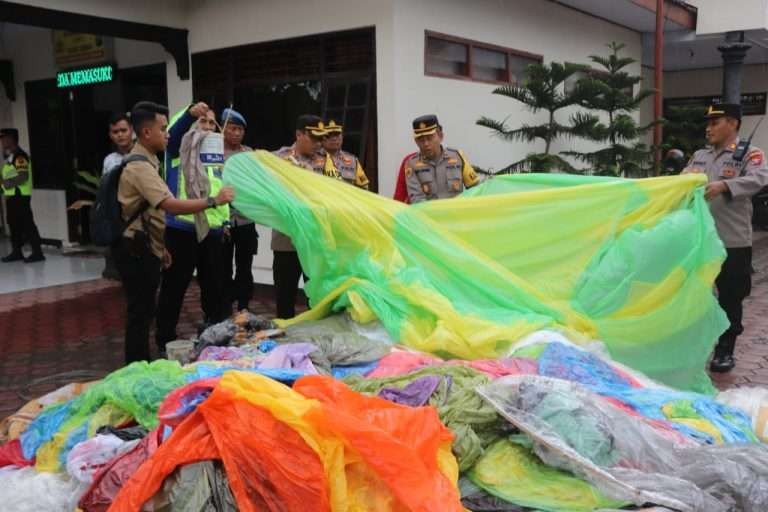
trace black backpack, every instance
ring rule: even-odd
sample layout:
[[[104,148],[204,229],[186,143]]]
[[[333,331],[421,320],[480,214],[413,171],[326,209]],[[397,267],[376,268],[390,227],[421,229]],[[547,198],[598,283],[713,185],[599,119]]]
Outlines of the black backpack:
[[[130,154],[123,158],[121,163],[102,177],[90,215],[90,234],[92,242],[98,246],[111,246],[120,240],[126,228],[132,223],[148,208],[149,204],[145,203],[131,217],[128,221],[123,220],[121,204],[118,200],[118,187],[123,170],[128,163],[139,161],[150,161],[144,155]]]

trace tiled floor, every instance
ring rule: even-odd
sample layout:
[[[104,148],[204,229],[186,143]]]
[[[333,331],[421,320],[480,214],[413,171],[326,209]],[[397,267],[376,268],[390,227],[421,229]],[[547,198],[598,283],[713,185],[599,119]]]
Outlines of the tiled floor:
[[[124,298],[119,283],[99,279],[90,281],[0,295],[0,411],[0,418],[19,408],[28,398],[38,396],[68,382],[99,378],[123,365]],[[196,334],[196,327],[202,316],[199,304],[199,288],[193,279],[184,302],[177,331],[180,337],[190,337]],[[255,313],[273,314],[272,287],[257,286],[256,296],[250,307]],[[150,341],[154,351],[154,338]]]
[[[29,398],[38,396],[68,382],[100,377],[120,367],[123,360],[123,335],[124,301],[119,283],[99,279],[62,285],[0,294],[0,417],[17,409]],[[744,322],[746,329],[737,346],[737,368],[729,374],[712,376],[716,385],[722,389],[737,386],[755,385],[768,386],[768,264],[768,233],[760,233],[755,246],[755,273],[752,297],[746,302]],[[199,289],[194,281],[187,294],[180,318],[178,333],[181,337],[193,336],[202,315],[199,304]],[[257,313],[270,314],[274,311],[271,286],[257,286],[256,296],[250,307]],[[100,274],[102,261],[96,258],[94,266]]]
[[[70,254],[64,255],[61,250],[48,247],[43,247],[47,261],[27,264],[22,261],[10,263],[0,263],[0,294],[10,293],[38,288],[74,283],[99,278],[104,267],[104,261],[103,257],[96,255]],[[0,255],[5,256],[10,252],[10,245],[7,238],[0,238]],[[28,246],[26,254],[29,255]]]

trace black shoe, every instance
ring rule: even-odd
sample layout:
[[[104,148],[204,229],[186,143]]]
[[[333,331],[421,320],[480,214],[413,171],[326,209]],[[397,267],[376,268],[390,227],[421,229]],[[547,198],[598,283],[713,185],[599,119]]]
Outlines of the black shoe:
[[[710,363],[710,371],[718,373],[726,373],[731,371],[735,366],[735,361],[732,355],[723,354],[725,355],[715,355]]]
[[[25,263],[31,263],[45,261],[45,257],[41,252],[37,252],[32,254],[24,259]]]
[[[102,271],[102,278],[109,280],[120,281],[121,279],[119,272],[116,269],[108,267]]]
[[[25,259],[23,255],[20,251],[14,251],[9,254],[1,259],[0,261],[5,262],[9,262],[20,261]]]

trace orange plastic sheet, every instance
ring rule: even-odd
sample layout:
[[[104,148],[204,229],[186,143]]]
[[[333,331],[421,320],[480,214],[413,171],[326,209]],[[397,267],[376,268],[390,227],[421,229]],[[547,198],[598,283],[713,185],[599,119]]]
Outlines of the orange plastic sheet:
[[[452,433],[440,423],[434,408],[410,408],[356,393],[332,378],[319,376],[300,379],[293,389],[258,374],[231,371],[225,374],[209,398],[192,413],[139,469],[118,495],[110,510],[119,512],[139,510],[162,486],[164,480],[179,466],[203,460],[220,459],[224,465],[239,509],[245,511],[337,511],[462,511],[456,483],[458,472],[456,461],[450,451]]]

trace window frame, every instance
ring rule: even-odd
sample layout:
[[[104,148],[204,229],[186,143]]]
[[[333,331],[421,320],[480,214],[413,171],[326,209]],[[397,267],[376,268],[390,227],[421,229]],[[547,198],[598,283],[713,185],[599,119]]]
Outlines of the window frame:
[[[477,41],[438,32],[426,30],[424,38],[424,75],[426,76],[497,85],[519,85],[521,84],[511,82],[511,72],[510,59],[514,57],[520,57],[535,60],[542,64],[543,60],[543,55]],[[433,38],[443,40],[451,43],[464,44],[467,48],[467,67],[468,73],[466,76],[462,75],[436,72],[428,70],[428,58],[429,38]],[[473,76],[473,49],[475,48],[499,52],[505,54],[506,69],[506,80],[490,80],[482,78],[477,78]]]

